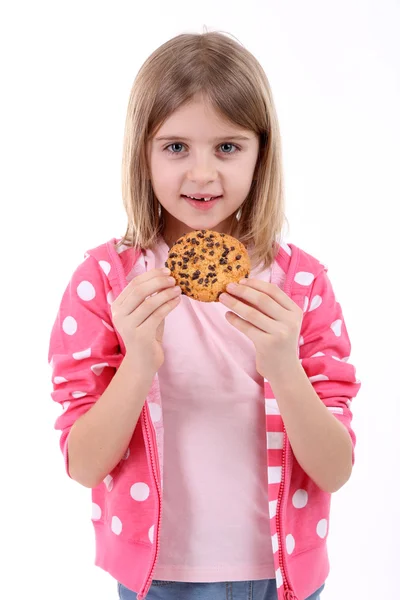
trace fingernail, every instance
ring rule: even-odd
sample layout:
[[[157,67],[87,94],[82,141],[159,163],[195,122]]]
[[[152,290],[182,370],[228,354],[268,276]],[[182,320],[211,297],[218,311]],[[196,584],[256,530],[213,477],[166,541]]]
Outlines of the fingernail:
[[[164,273],[169,274],[171,272],[169,268],[163,268],[162,271]]]

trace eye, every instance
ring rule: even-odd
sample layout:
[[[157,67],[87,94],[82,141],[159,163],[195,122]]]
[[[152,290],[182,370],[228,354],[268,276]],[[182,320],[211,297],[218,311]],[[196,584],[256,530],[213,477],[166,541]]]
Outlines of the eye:
[[[181,147],[186,145],[180,142],[176,142],[171,144],[164,148],[164,151],[167,151],[167,153],[172,155],[183,154],[180,151],[176,152],[174,150],[170,150],[168,149],[172,147],[175,146]],[[229,146],[237,149],[233,152],[223,152],[221,153],[227,155],[231,154],[235,154],[241,151],[241,148],[235,144],[227,142],[219,145],[219,147],[225,146]]]

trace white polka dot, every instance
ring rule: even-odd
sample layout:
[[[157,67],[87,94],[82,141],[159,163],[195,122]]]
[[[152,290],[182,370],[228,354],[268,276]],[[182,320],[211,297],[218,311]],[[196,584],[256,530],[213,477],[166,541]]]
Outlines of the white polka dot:
[[[71,403],[70,401],[67,401],[62,404],[64,412],[68,409]]]
[[[122,523],[120,519],[118,517],[114,516],[112,518],[111,527],[112,531],[117,535],[119,535],[121,533],[122,529]]]
[[[322,297],[318,295],[317,295],[313,297],[313,298],[310,305],[309,312],[313,311],[314,310],[319,307],[322,303]]]
[[[87,358],[91,356],[91,348],[88,348],[88,349],[74,353],[73,352],[72,357],[76,360],[81,360]]]
[[[78,285],[77,289],[77,293],[80,298],[85,301],[89,301],[95,298],[96,294],[94,286],[89,282],[87,281],[83,281]]]
[[[338,319],[331,324],[331,328],[334,333],[337,337],[340,337],[341,333],[342,324],[342,320]]]
[[[309,272],[299,272],[295,274],[294,280],[295,282],[301,285],[307,286],[311,284],[314,280],[314,278],[315,278],[313,274]]]
[[[151,527],[150,528],[148,534],[150,542],[153,543],[154,541],[154,525]]]
[[[123,460],[127,460],[129,457],[130,453],[130,449],[128,446],[128,449],[126,451],[124,457],[123,455]]]
[[[102,321],[103,325],[109,330],[112,332],[114,332],[114,328],[108,324],[108,323],[103,320]]]
[[[278,538],[277,534],[275,534],[271,537],[272,541],[272,545],[273,553],[275,553],[278,551],[279,547],[278,542]]]
[[[327,536],[328,523],[327,519],[323,519],[318,522],[316,530],[319,537],[323,539]]]
[[[72,316],[68,316],[63,320],[62,327],[64,332],[68,335],[73,335],[76,333],[77,329],[77,322]]]
[[[107,475],[104,480],[103,480],[108,491],[111,491],[113,488],[113,478],[111,475]]]
[[[329,379],[329,377],[323,374],[317,374],[317,375],[309,377],[310,382],[323,381],[328,381]]]
[[[87,394],[86,392],[76,391],[71,393],[72,397],[76,398],[80,398],[86,396]]]
[[[343,360],[338,357],[332,355],[331,358],[337,361],[343,362],[341,361]]]
[[[295,542],[294,537],[290,534],[289,533],[286,537],[286,549],[288,554],[292,554],[293,551],[295,547]]]
[[[101,363],[94,365],[91,366],[91,369],[94,374],[98,376],[103,372],[104,368],[104,367],[109,366],[109,364],[105,362],[106,363]]]
[[[150,493],[150,489],[148,485],[142,482],[140,482],[132,485],[130,491],[131,496],[134,500],[139,501],[144,501],[148,498]]]
[[[279,588],[282,586],[283,582],[281,571],[281,570],[279,567],[276,572],[276,587]]]
[[[300,336],[299,339],[299,346],[302,346],[304,344],[304,340],[303,336]]]
[[[269,502],[269,510],[270,518],[272,518],[276,516],[277,502],[276,500]]]
[[[309,304],[309,300],[308,296],[305,296],[304,301],[303,311],[304,313],[307,312],[308,304]]]
[[[65,378],[60,376],[54,378],[54,382],[55,384],[59,384],[69,381]]]
[[[150,412],[151,418],[153,422],[158,422],[161,418],[162,413],[160,405],[153,402],[148,403],[148,404]]]
[[[101,509],[99,505],[95,503],[92,503],[92,519],[95,520],[99,520],[101,517],[102,513]]]
[[[111,304],[114,302],[114,295],[112,290],[110,290],[107,295],[107,300],[108,304],[112,305]]]
[[[299,509],[303,508],[307,505],[308,499],[308,492],[302,489],[298,489],[294,494],[292,498],[292,502],[294,507]]]
[[[107,275],[108,275],[111,269],[111,264],[106,261],[101,261],[103,260],[99,261],[99,265],[100,265],[106,276]]]
[[[316,353],[310,357],[312,358],[325,356],[326,355],[322,352],[318,352]]]

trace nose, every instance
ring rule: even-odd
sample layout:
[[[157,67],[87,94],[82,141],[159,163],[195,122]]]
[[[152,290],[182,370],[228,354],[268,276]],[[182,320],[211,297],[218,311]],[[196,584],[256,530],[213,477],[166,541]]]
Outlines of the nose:
[[[187,173],[187,179],[194,183],[197,183],[200,188],[204,187],[207,183],[212,182],[218,177],[218,173],[214,162],[212,157],[203,155],[193,159],[192,164],[189,165]]]

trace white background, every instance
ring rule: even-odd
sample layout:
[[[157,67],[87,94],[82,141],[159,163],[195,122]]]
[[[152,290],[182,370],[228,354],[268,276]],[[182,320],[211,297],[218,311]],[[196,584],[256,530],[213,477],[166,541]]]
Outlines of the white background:
[[[282,135],[289,224],[286,238],[327,264],[336,295],[342,306],[353,348],[351,360],[363,385],[353,407],[357,441],[355,470],[349,483],[333,497],[329,543],[332,570],[322,600],[398,599],[399,516],[398,463],[399,451],[399,252],[398,248],[400,100],[400,4],[393,0],[320,2],[316,1],[177,2],[80,1],[3,3],[0,14],[1,88],[0,98],[2,291],[1,296],[1,563],[0,597],[6,599],[117,599],[116,582],[95,566],[90,491],[67,478],[53,425],[60,409],[50,398],[50,370],[47,364],[48,339],[63,291],[86,250],[125,233],[125,216],[121,202],[120,175],[123,129],[130,88],[138,69],[153,50],[178,33],[220,29],[234,35],[258,58],[267,73],[275,98]]]

